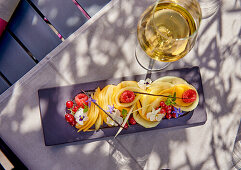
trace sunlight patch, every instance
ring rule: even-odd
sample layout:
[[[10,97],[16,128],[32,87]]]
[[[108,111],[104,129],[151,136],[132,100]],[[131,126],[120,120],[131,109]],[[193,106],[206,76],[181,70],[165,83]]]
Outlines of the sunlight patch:
[[[56,17],[58,13],[58,12],[57,8],[52,8],[54,9],[51,9],[49,16],[49,18],[53,19],[56,18]]]
[[[160,167],[161,161],[158,154],[156,152],[152,152],[149,157],[148,161],[144,169],[158,169]]]
[[[66,153],[68,154],[72,154],[77,152],[76,146],[69,146],[67,147],[66,148]]]
[[[13,132],[17,132],[19,128],[19,123],[18,122],[14,120],[14,121],[11,122],[11,128]]]
[[[92,53],[93,60],[96,65],[102,65],[102,66],[107,64],[109,60],[107,55],[97,50],[93,51],[93,55]]]
[[[80,17],[70,17],[72,18],[68,18],[66,22],[66,23],[69,27],[74,26],[78,23],[80,19],[78,18]]]
[[[38,21],[38,19],[37,15],[34,15],[33,19],[32,20],[32,25],[36,25]]]
[[[84,145],[83,149],[83,153],[87,154],[91,154],[93,151],[94,153],[94,151],[98,145],[97,146],[98,142],[94,142],[96,143],[88,143]]]
[[[117,10],[112,10],[108,16],[107,14],[107,18],[110,23],[114,23],[117,19],[119,16],[119,11]]]
[[[23,134],[29,133],[35,131],[37,131],[41,129],[41,127],[38,111],[39,113],[39,109],[38,107],[32,108],[28,107],[30,106],[25,106],[23,110],[23,120],[20,125],[20,132]]]

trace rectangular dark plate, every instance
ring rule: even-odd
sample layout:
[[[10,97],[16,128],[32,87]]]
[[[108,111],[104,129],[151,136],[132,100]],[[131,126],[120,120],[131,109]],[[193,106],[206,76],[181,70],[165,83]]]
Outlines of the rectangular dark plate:
[[[66,121],[64,117],[65,113],[65,105],[66,101],[75,98],[73,97],[82,91],[79,89],[88,90],[92,90],[98,87],[102,88],[108,84],[112,84],[116,85],[120,82],[126,80],[133,80],[137,81],[145,79],[146,74],[138,75],[116,79],[112,79],[93,82],[78,84],[69,86],[49,88],[45,89],[40,89],[38,92],[39,97],[40,111],[45,142],[47,146],[77,141],[92,140],[96,140],[100,138],[114,136],[120,127],[104,128],[97,131],[87,132],[81,132],[77,133],[77,129],[69,125]],[[163,76],[175,76],[180,77],[184,79],[189,83],[193,85],[197,90],[199,94],[199,103],[196,109],[188,114],[184,116],[174,119],[165,119],[161,121],[159,125],[153,128],[145,128],[139,125],[132,125],[126,130],[122,130],[121,134],[127,134],[151,130],[157,129],[170,128],[182,128],[194,126],[201,125],[205,123],[207,119],[207,115],[205,109],[205,103],[202,82],[199,67],[193,67],[191,68],[186,68],[154,73],[151,74],[151,78],[153,81]]]

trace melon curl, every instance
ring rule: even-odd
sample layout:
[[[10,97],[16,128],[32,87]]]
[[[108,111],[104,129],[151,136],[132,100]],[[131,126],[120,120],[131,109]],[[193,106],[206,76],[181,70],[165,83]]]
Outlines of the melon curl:
[[[135,103],[136,105],[136,102],[140,100],[141,96],[140,95],[136,95],[134,100],[132,102],[128,103],[121,103],[120,101],[120,97],[123,92],[127,90],[132,91],[141,92],[142,90],[140,88],[136,87],[124,87],[126,88],[122,88],[116,93],[115,98],[115,103],[117,106],[118,107],[122,107],[127,108],[133,106]]]

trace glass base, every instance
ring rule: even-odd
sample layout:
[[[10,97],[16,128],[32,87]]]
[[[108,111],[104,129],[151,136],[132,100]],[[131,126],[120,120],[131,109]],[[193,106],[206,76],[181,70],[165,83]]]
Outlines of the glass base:
[[[155,60],[149,57],[143,50],[139,44],[139,42],[136,47],[135,54],[136,59],[139,65],[143,68],[148,71],[154,72],[156,71],[160,71],[166,68],[170,65],[170,62],[163,62]]]

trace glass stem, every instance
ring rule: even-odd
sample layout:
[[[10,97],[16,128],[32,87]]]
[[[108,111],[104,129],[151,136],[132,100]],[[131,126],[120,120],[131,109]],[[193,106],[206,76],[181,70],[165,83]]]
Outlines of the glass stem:
[[[145,79],[149,78],[150,80],[151,76],[152,70],[154,66],[155,62],[155,60],[151,58],[150,58],[147,72],[146,77]]]

